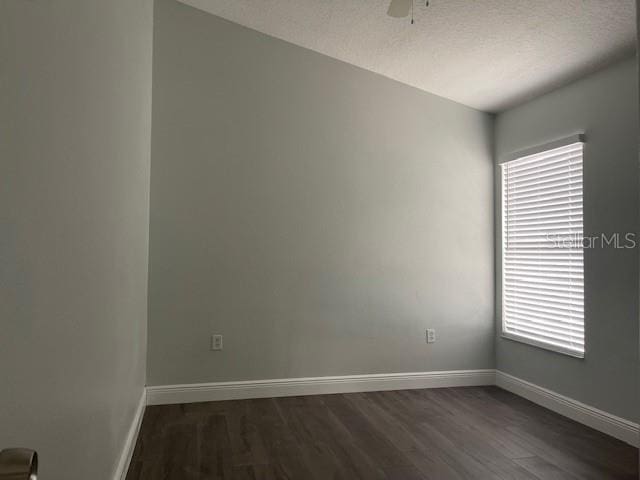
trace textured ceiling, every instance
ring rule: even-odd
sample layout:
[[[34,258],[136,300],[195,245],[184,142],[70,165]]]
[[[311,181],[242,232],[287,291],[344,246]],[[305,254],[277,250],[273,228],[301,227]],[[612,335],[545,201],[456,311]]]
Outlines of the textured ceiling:
[[[408,19],[395,19],[385,15],[390,0],[179,0],[184,3],[253,29],[375,72],[421,89],[484,111],[501,111],[554,88],[633,52],[635,43],[635,17],[634,0],[431,0],[429,8],[416,1],[414,26]]]

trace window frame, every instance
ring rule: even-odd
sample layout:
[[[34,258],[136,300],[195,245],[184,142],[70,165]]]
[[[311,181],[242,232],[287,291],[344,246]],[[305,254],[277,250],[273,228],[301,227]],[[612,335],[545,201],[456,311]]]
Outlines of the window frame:
[[[582,352],[568,348],[521,336],[505,330],[505,254],[505,216],[504,207],[505,181],[503,170],[507,163],[528,156],[537,154],[578,143],[583,143],[582,160],[583,167],[585,156],[585,133],[578,133],[571,136],[506,155],[499,163],[499,196],[500,230],[498,238],[499,243],[500,289],[500,334],[502,338],[579,359],[584,359],[587,349],[586,310],[583,314],[584,347]],[[583,248],[583,283],[585,277],[584,273],[585,265]],[[584,210],[584,191],[583,189],[582,204]]]

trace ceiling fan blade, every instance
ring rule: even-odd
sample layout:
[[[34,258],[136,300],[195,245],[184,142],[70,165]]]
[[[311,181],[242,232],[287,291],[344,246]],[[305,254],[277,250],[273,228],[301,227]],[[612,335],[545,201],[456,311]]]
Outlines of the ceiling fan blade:
[[[387,15],[397,18],[407,17],[411,9],[412,4],[413,0],[391,0],[387,13]]]

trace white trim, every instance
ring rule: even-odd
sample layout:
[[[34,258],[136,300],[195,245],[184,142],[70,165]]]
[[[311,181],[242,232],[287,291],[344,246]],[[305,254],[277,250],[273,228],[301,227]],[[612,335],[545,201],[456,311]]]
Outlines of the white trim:
[[[503,330],[501,333],[501,338],[522,343],[540,348],[546,350],[580,359],[584,359],[585,355],[584,351],[577,351],[562,346],[550,344],[513,333],[504,331],[504,321],[503,324]],[[504,312],[503,317],[504,319]]]
[[[138,435],[146,405],[156,405],[212,401],[338,393],[452,387],[495,385],[571,419],[640,448],[640,425],[616,416],[503,372],[491,369],[478,370],[467,370],[319,377],[266,380],[222,382],[178,385],[148,386],[141,397],[114,476],[114,480],[125,480]]]
[[[502,388],[562,415],[634,446],[640,448],[640,428],[638,424],[603,411],[529,382],[500,371],[496,371],[496,385]]]
[[[544,151],[562,147],[577,143],[586,143],[584,132],[578,133],[559,139],[514,152],[509,153],[503,156],[500,160],[500,164],[513,160],[543,152]]]
[[[262,380],[155,386],[147,386],[147,405],[154,405],[242,399],[357,392],[469,386],[493,385],[495,381],[495,372],[492,368],[483,370],[468,370],[359,375]]]
[[[129,466],[136,444],[146,405],[146,389],[143,389],[143,391],[136,409],[133,420],[126,438],[125,442],[114,476],[114,480],[125,480],[128,472]]]

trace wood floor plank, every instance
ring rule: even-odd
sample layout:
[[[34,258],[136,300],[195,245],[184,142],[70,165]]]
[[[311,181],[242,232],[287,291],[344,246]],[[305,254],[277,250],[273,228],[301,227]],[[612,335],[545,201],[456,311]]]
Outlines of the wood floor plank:
[[[147,407],[126,480],[520,480],[635,480],[638,476],[638,450],[496,387],[467,387],[230,401]]]
[[[516,462],[524,468],[533,474],[539,479],[550,480],[578,480],[578,477],[566,472],[542,459],[538,457],[531,457],[529,458],[517,459]]]

